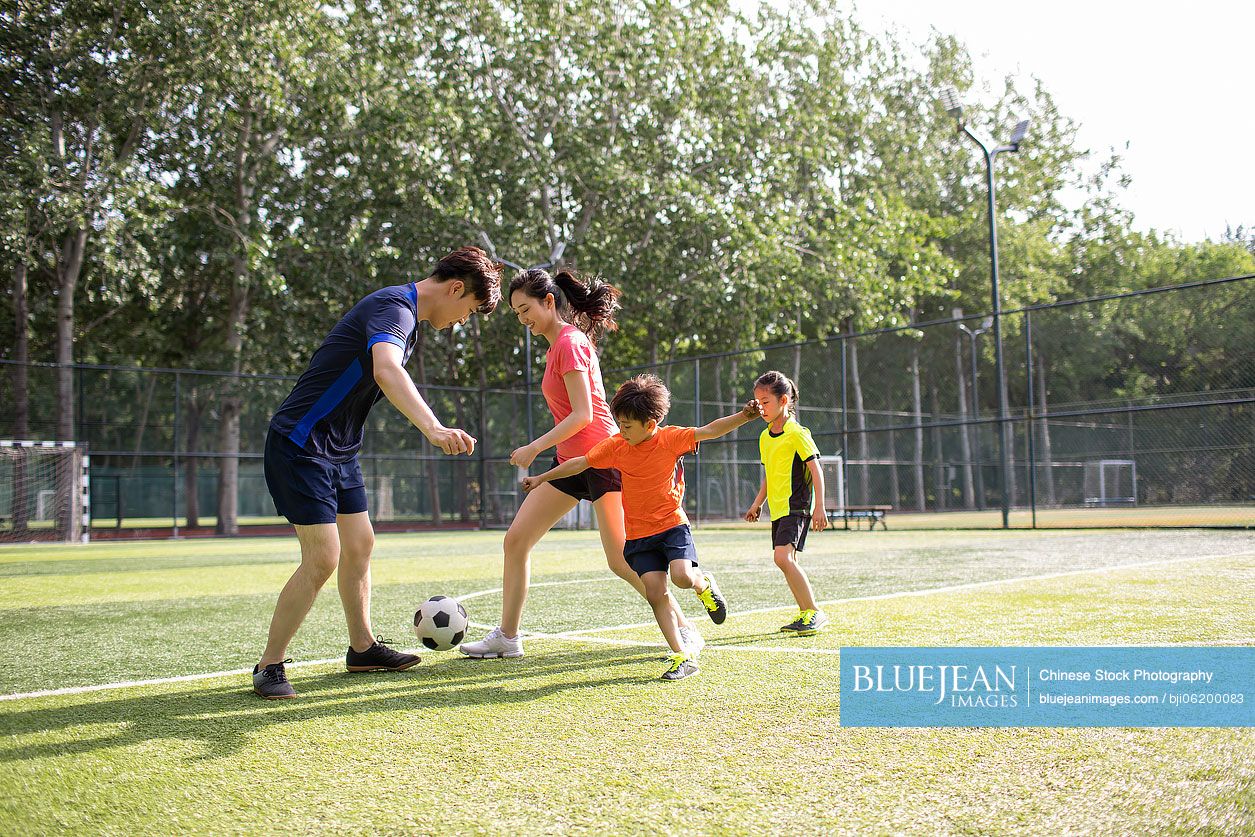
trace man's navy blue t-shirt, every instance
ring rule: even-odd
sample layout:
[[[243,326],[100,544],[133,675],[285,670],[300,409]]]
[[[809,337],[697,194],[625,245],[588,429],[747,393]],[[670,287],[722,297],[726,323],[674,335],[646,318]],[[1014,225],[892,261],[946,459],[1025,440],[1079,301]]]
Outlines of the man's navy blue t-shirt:
[[[346,462],[352,459],[361,447],[365,420],[371,408],[383,395],[374,379],[371,349],[378,342],[392,343],[403,350],[403,363],[408,362],[415,345],[417,330],[417,293],[413,283],[380,289],[358,302],[336,325],[315,352],[308,367],[271,420],[270,427],[308,452],[333,462]]]

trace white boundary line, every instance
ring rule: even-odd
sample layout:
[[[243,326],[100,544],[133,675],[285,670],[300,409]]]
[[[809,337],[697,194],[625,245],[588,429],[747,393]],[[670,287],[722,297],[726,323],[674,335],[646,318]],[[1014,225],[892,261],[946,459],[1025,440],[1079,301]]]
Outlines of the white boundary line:
[[[915,590],[829,600],[818,603],[825,606],[864,602],[958,592],[1014,583],[1047,580],[1079,575],[1111,572],[1233,557],[1246,557],[1251,553],[1223,553],[1203,556],[1192,556],[1102,567],[1007,578]],[[656,623],[652,621],[564,632],[560,635],[572,637],[598,633],[606,631],[636,629],[652,626]],[[795,605],[775,606],[734,612],[736,616],[782,611],[797,610]]]
[[[1017,577],[965,584],[823,601],[822,605],[832,605],[949,593],[1014,583],[1154,567],[1222,558],[1247,557],[1249,553],[1203,555]],[[0,702],[54,696],[81,694],[142,686],[178,683],[248,674],[252,669],[234,669],[214,672],[66,688],[0,695]],[[593,636],[604,631],[634,629],[653,626],[654,621],[555,633],[525,632],[526,636],[536,640],[553,640],[652,648],[661,647],[661,643]],[[708,644],[704,650],[751,651],[773,653],[839,654],[837,649],[801,648],[778,648]],[[596,578],[534,583],[530,587],[556,586],[604,582],[605,578]],[[779,606],[736,612],[733,617],[784,610],[793,610],[793,606]],[[294,662],[292,668],[337,663],[342,657]],[[462,601],[502,592],[502,588],[496,587],[470,593],[457,598]],[[469,623],[477,627],[496,627],[477,623]],[[1187,643],[1160,643],[1164,645],[1175,645]],[[1250,644],[1250,642],[1227,643],[1223,644]],[[759,572],[755,569],[738,572]]]

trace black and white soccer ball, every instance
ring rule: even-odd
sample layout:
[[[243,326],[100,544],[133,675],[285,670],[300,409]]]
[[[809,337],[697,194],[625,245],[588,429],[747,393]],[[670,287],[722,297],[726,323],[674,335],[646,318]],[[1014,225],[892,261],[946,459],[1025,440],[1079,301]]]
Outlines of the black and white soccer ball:
[[[468,624],[468,614],[464,607],[455,599],[441,595],[437,595],[424,602],[414,615],[414,624],[416,636],[422,645],[431,651],[443,651],[455,648],[464,638]]]

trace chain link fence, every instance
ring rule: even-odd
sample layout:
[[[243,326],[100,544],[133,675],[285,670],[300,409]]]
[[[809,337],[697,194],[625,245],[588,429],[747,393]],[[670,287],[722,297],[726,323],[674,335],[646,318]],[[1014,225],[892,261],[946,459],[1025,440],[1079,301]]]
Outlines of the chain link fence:
[[[760,373],[776,368],[796,380],[800,393],[799,417],[825,455],[829,509],[884,506],[890,527],[1253,526],[1255,516],[1255,277],[1246,276],[1007,312],[1002,315],[1005,384],[999,387],[991,317],[979,314],[798,344],[763,347],[604,372],[608,393],[631,374],[654,371],[672,390],[671,424],[700,424],[740,409]],[[240,404],[238,507],[241,525],[281,525],[265,486],[261,455],[270,415],[291,389],[296,376],[226,374],[206,371],[75,365],[77,440],[90,446],[93,537],[146,529],[185,533],[214,525],[218,504],[222,409],[231,400]],[[510,452],[528,441],[528,415],[537,435],[552,423],[536,383],[531,388],[423,386],[424,395],[442,421],[471,431],[480,441],[474,458],[443,457],[396,411],[381,405],[371,415],[361,456],[373,519],[383,526],[507,526],[521,500],[518,471],[508,463]],[[687,465],[688,513],[697,521],[737,520],[751,503],[761,481],[757,439],[762,425],[753,423],[705,445]],[[29,438],[56,438],[55,367],[50,364],[28,364]],[[14,437],[13,375],[0,376],[0,437]],[[547,468],[548,454],[531,471]]]

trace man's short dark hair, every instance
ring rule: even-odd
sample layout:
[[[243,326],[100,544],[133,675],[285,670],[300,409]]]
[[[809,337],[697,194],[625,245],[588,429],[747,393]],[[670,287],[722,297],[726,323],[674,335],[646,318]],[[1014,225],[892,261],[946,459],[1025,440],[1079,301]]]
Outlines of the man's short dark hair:
[[[618,388],[611,402],[611,411],[615,417],[636,420],[643,423],[652,420],[659,422],[667,415],[670,407],[670,394],[665,384],[657,376],[650,374],[640,374],[626,381]]]
[[[481,303],[477,310],[482,315],[490,314],[500,302],[501,296],[500,285],[504,265],[494,261],[481,248],[468,246],[459,249],[441,259],[430,274],[440,282],[455,280],[463,281],[468,292]]]

